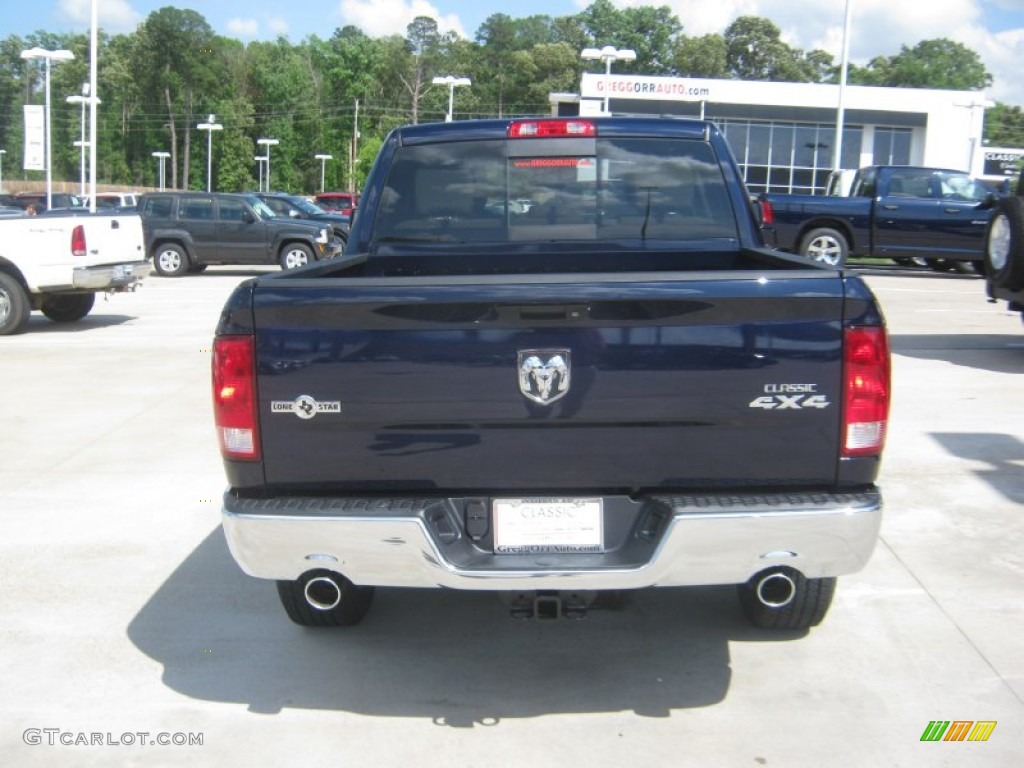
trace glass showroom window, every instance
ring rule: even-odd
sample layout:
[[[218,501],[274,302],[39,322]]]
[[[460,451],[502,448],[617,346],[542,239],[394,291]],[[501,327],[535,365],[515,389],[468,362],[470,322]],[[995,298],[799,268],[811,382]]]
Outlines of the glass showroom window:
[[[814,194],[824,193],[833,165],[833,147],[836,127],[826,124],[721,120],[726,136],[736,156],[748,187],[752,193],[771,192]],[[847,126],[843,134],[843,168],[859,168],[860,149],[863,130],[861,126]]]
[[[877,127],[874,132],[873,155],[873,163],[879,165],[910,165],[911,129],[897,128]]]

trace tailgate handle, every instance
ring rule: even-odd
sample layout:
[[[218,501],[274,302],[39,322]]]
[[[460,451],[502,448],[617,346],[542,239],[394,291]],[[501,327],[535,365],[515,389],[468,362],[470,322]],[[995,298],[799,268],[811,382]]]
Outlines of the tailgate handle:
[[[111,223],[111,228],[116,230],[120,228],[120,222],[116,220],[112,220]]]
[[[587,314],[585,305],[550,305],[546,306],[523,306],[518,308],[519,319],[526,321],[540,321],[573,320],[585,318]]]

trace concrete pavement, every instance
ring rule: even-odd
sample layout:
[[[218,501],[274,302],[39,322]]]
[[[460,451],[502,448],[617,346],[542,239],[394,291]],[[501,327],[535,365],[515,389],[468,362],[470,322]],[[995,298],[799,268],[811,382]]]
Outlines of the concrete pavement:
[[[215,267],[203,275],[171,280],[151,277],[139,294],[114,297],[76,326],[58,326],[35,314],[27,334],[0,339],[0,570],[4,592],[0,642],[0,765],[240,765],[447,766],[1017,766],[1022,755],[1024,714],[1024,514],[1024,329],[1018,317],[987,303],[978,278],[882,269],[868,276],[887,313],[894,352],[894,401],[882,483],[887,505],[881,540],[866,570],[842,579],[829,617],[811,633],[765,634],[744,624],[731,587],[639,591],[617,610],[594,611],[584,622],[515,622],[492,595],[381,589],[368,619],[354,630],[315,632],[295,627],[283,615],[273,585],[245,577],[231,560],[219,529],[219,498],[224,482],[210,415],[209,345],[223,299],[249,271]],[[922,732],[933,720],[998,722],[988,741],[922,743]]]

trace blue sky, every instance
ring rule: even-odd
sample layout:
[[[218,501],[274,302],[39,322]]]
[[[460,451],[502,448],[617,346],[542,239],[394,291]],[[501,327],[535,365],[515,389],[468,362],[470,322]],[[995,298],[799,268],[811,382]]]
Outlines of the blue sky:
[[[519,17],[542,13],[553,16],[573,14],[589,4],[589,0],[520,0],[511,4],[482,0],[302,0],[296,3],[266,0],[99,0],[100,26],[111,32],[129,31],[152,11],[167,5],[193,9],[202,14],[218,33],[244,40],[271,39],[282,33],[295,42],[313,34],[328,38],[337,27],[352,24],[375,36],[402,32],[414,16],[435,17],[442,30],[453,30],[471,39],[483,21],[494,12]],[[911,46],[926,38],[949,37],[977,51],[996,80],[989,95],[1010,104],[1024,105],[1024,77],[1019,76],[1024,58],[1024,0],[852,0],[851,58],[861,64],[878,55],[894,55],[903,44]],[[721,31],[738,15],[749,14],[767,17],[779,26],[786,41],[803,49],[822,48],[840,57],[845,0],[664,0],[652,4],[669,6],[684,23],[684,34],[695,35]],[[31,0],[17,3],[16,14],[7,7],[0,28],[0,36],[24,35],[39,29],[54,31],[87,30],[92,0]],[[612,0],[621,7],[645,4],[639,0]],[[5,7],[16,0],[4,0]]]

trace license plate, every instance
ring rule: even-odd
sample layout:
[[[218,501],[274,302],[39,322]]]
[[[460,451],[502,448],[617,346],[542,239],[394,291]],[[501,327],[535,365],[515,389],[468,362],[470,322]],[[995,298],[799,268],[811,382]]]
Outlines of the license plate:
[[[494,551],[501,554],[575,553],[603,552],[603,505],[601,499],[533,498],[528,499],[495,499],[493,503]]]

